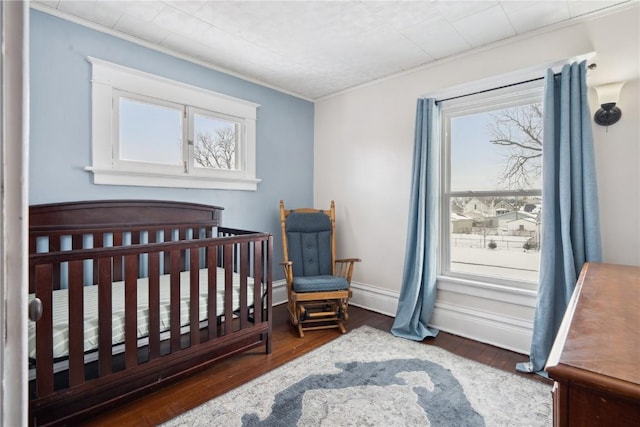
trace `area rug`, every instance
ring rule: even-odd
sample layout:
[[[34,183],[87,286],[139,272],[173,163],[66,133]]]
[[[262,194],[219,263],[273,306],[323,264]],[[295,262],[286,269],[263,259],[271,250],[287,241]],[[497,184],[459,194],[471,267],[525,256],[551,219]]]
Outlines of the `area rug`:
[[[387,332],[364,326],[350,332],[325,345],[262,376],[167,422],[165,426],[445,426],[517,426],[522,427],[551,426],[551,386],[457,356],[440,348],[395,337]]]

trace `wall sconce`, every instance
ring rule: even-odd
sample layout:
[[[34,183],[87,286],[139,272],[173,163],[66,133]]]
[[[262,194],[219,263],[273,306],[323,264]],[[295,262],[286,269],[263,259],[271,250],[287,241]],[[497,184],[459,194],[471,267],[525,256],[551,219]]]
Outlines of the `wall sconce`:
[[[604,126],[612,125],[619,121],[622,114],[620,109],[616,105],[619,97],[620,91],[624,83],[613,83],[595,87],[598,97],[598,101],[601,106],[594,114],[594,121],[598,124]]]

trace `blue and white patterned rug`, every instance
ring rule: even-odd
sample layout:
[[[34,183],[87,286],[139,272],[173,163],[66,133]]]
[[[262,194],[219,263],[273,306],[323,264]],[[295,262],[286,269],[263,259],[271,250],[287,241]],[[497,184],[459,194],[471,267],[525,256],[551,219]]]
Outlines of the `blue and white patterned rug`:
[[[357,329],[246,384],[204,404],[168,422],[166,426],[413,426],[493,426],[546,427],[552,425],[551,406],[551,386],[460,357],[439,348],[395,337],[389,333],[365,326]]]

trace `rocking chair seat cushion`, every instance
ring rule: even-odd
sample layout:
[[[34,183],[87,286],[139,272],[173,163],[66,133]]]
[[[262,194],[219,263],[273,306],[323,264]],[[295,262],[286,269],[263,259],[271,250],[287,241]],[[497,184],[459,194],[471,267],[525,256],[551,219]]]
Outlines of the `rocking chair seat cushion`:
[[[347,280],[343,277],[328,275],[319,275],[321,276],[293,277],[293,290],[296,292],[317,292],[328,291],[347,290],[349,287]]]

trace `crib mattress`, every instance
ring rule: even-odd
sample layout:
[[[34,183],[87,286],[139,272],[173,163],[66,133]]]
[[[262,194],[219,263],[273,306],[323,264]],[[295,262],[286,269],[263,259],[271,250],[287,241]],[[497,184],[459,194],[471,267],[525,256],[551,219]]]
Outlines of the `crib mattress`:
[[[68,289],[54,290],[52,297],[53,343],[53,358],[67,358],[69,345],[68,338]],[[84,349],[87,353],[98,348],[98,286],[87,286],[83,288],[84,306]],[[112,344],[117,345],[123,343],[125,336],[125,287],[123,281],[112,282]],[[147,278],[139,278],[137,282],[137,329],[138,339],[148,336],[149,312],[149,282]],[[170,326],[170,274],[160,275],[160,331],[168,331]],[[189,325],[190,279],[190,271],[180,273],[180,323],[183,327]],[[204,268],[199,271],[199,318],[201,322],[207,320],[208,280],[208,269]],[[217,267],[217,314],[224,314],[225,286],[225,270]],[[232,298],[233,310],[240,309],[240,275],[233,273],[233,293]],[[35,358],[35,322],[29,322],[29,332],[28,349],[30,358]],[[248,277],[247,306],[253,305],[253,279]],[[34,298],[34,294],[29,294],[30,300]]]

